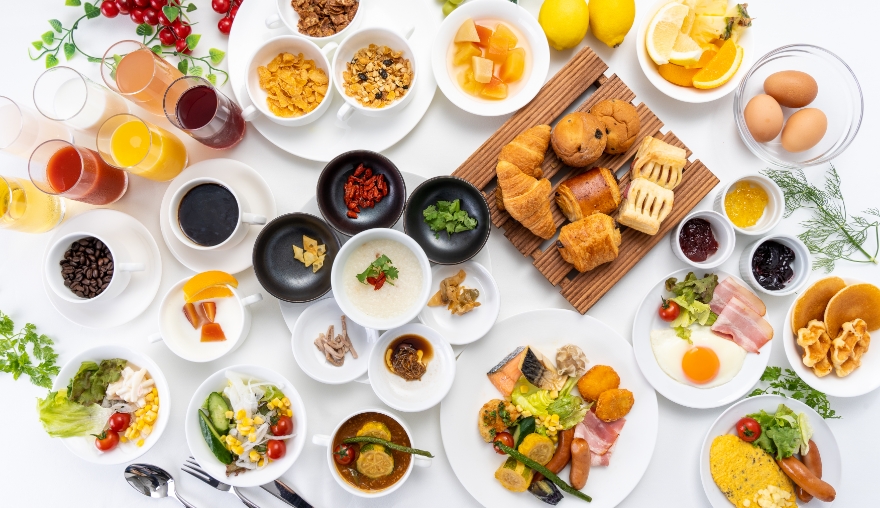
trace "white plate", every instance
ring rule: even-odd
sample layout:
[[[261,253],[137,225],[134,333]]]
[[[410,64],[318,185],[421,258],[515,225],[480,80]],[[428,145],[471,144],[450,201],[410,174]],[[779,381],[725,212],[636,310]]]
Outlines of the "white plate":
[[[863,395],[880,387],[880,355],[877,351],[878,345],[871,348],[863,355],[861,366],[844,378],[840,378],[833,372],[822,378],[816,376],[811,369],[806,367],[802,361],[802,348],[796,344],[796,337],[791,325],[791,317],[796,299],[786,315],[781,336],[787,358],[792,368],[808,385],[830,396],[843,397],[853,397]],[[868,282],[846,277],[842,277],[847,285]],[[871,334],[877,336],[875,329]]]
[[[103,360],[118,358],[124,359],[141,368],[146,368],[150,376],[154,380],[160,401],[160,407],[151,433],[144,438],[144,446],[138,447],[135,442],[121,443],[114,449],[108,452],[98,452],[92,436],[65,438],[61,440],[66,448],[79,457],[90,462],[104,465],[119,464],[133,461],[151,449],[161,436],[167,425],[172,405],[169,386],[161,370],[149,357],[141,353],[121,346],[111,345],[102,345],[85,350],[73,357],[60,371],[53,384],[53,391],[65,390],[69,382],[76,374],[84,361],[92,361],[99,363]]]
[[[647,53],[645,41],[647,29],[650,22],[662,6],[677,0],[660,0],[644,14],[639,26],[637,38],[637,51],[639,63],[643,72],[655,87],[663,93],[672,98],[680,101],[692,103],[701,103],[710,102],[722,98],[736,89],[743,77],[751,67],[755,59],[754,31],[760,26],[760,14],[756,14],[755,8],[749,13],[756,17],[753,25],[744,31],[737,44],[743,48],[743,57],[740,67],[731,79],[726,83],[716,88],[708,90],[679,86],[666,81],[659,73],[656,65]],[[730,5],[736,3],[731,1]]]
[[[451,390],[441,405],[440,425],[444,448],[453,470],[462,484],[477,501],[486,507],[531,508],[542,506],[531,494],[507,492],[493,477],[503,460],[488,443],[483,442],[476,428],[477,413],[484,403],[501,396],[485,374],[518,346],[530,345],[555,359],[555,350],[569,342],[582,348],[590,366],[602,364],[612,366],[621,378],[620,386],[633,392],[635,404],[615,445],[609,466],[593,468],[584,492],[593,497],[590,508],[610,508],[620,503],[640,481],[652,457],[658,432],[658,408],[656,394],[639,371],[629,344],[611,328],[594,318],[566,310],[548,309],[523,313],[498,323],[485,338],[467,347],[458,360],[458,374]],[[583,502],[566,494],[558,506],[562,508],[584,507]],[[560,476],[567,479],[568,473],[563,471]]]
[[[494,325],[500,311],[500,294],[494,279],[489,271],[481,265],[473,261],[469,261],[458,265],[435,265],[432,269],[432,276],[434,283],[431,294],[435,294],[439,288],[440,281],[455,274],[460,270],[465,270],[466,276],[463,285],[469,288],[476,288],[479,292],[478,302],[482,304],[470,312],[460,316],[453,315],[445,306],[424,307],[418,316],[420,322],[442,333],[451,344],[460,345],[469,344],[483,337]]]
[[[242,241],[233,247],[221,250],[197,250],[189,247],[179,240],[171,230],[169,215],[171,199],[175,192],[186,183],[196,178],[207,177],[216,178],[229,184],[249,203],[252,213],[265,216],[268,222],[277,216],[275,200],[271,188],[257,171],[242,162],[230,159],[210,159],[189,166],[169,184],[161,202],[159,213],[159,223],[166,245],[177,260],[186,267],[196,272],[219,270],[232,274],[236,274],[252,267],[252,253],[254,244],[263,226],[259,225],[246,226],[251,228]]]
[[[197,463],[213,478],[217,478],[234,487],[256,487],[276,480],[290,468],[301,453],[306,440],[307,428],[306,410],[303,401],[292,383],[279,374],[265,367],[249,365],[236,365],[221,369],[206,379],[195,392],[187,408],[185,419],[185,432],[188,446]],[[226,468],[213,454],[200,431],[198,411],[211,392],[222,390],[226,385],[226,371],[252,376],[254,380],[272,383],[279,388],[290,401],[293,413],[294,437],[286,440],[286,454],[281,459],[273,461],[262,469],[245,472],[239,475],[226,476]]]
[[[294,357],[297,363],[308,376],[319,382],[327,384],[341,384],[356,380],[366,374],[372,345],[369,339],[367,329],[346,318],[347,333],[358,356],[356,360],[350,353],[346,353],[343,366],[337,367],[328,362],[323,354],[315,347],[314,342],[319,333],[326,333],[330,324],[335,326],[335,334],[341,334],[341,320],[342,312],[335,300],[331,297],[317,302],[307,307],[301,314],[292,331],[291,343]]]
[[[724,384],[713,388],[703,389],[678,382],[665,373],[658,365],[651,346],[650,331],[669,327],[669,323],[660,319],[657,311],[661,296],[669,295],[664,286],[667,278],[674,277],[681,281],[693,268],[688,268],[675,272],[663,278],[648,292],[637,311],[633,326],[632,344],[641,371],[658,392],[675,403],[692,408],[713,408],[728,404],[741,397],[755,386],[767,366],[774,340],[779,340],[777,335],[760,349],[760,354],[748,353],[740,371],[733,379]],[[713,269],[704,272],[718,274],[719,282],[729,277],[733,277],[735,281],[744,287],[749,288],[742,280],[724,271]],[[698,276],[702,276],[704,271],[694,271]]]
[[[328,112],[313,123],[302,127],[287,127],[279,125],[264,116],[251,123],[265,138],[283,150],[306,159],[326,162],[343,152],[356,149],[368,149],[380,152],[395,144],[410,132],[424,115],[432,101],[436,88],[436,82],[430,68],[430,48],[441,19],[438,11],[429,0],[361,0],[364,18],[360,27],[384,26],[389,28],[415,26],[415,31],[410,41],[417,56],[416,67],[425,70],[417,81],[410,104],[391,117],[371,117],[355,114],[348,123],[350,129],[338,125],[334,115],[344,102],[334,89],[325,100],[332,100]],[[248,105],[250,101],[245,90],[245,75],[247,62],[257,47],[267,40],[279,35],[292,33],[285,27],[274,30],[265,29],[264,19],[276,11],[275,2],[251,1],[241,6],[229,37],[228,56],[230,83],[239,104]]]
[[[109,328],[125,324],[140,315],[150,304],[156,296],[161,278],[162,268],[161,256],[157,244],[145,226],[131,216],[119,211],[107,209],[97,209],[86,212],[67,221],[55,230],[47,245],[51,246],[62,236],[75,232],[87,232],[103,237],[117,238],[126,244],[134,257],[132,261],[145,263],[145,270],[137,272],[132,272],[130,282],[121,294],[113,299],[91,303],[75,303],[62,299],[48,286],[48,282],[43,277],[43,286],[48,297],[54,308],[67,319],[77,324],[91,328]]]
[[[841,455],[835,438],[828,424],[810,407],[796,400],[776,395],[763,395],[745,399],[733,405],[718,417],[706,435],[700,453],[700,475],[704,490],[713,508],[731,508],[731,504],[714,482],[710,471],[709,454],[712,441],[719,435],[736,433],[734,427],[739,419],[749,414],[756,413],[762,410],[772,414],[776,412],[779,404],[784,404],[797,413],[806,413],[814,432],[812,439],[820,451],[823,471],[822,479],[839,490],[841,486],[842,464]],[[834,503],[824,503],[816,499],[805,504],[798,501],[797,506],[816,508],[830,506]]]

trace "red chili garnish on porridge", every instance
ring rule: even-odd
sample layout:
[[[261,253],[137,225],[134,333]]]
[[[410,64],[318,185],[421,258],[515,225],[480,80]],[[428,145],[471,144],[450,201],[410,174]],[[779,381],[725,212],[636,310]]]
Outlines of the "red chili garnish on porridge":
[[[383,174],[374,173],[372,169],[366,167],[361,163],[355,170],[353,174],[349,176],[344,188],[344,203],[348,209],[347,216],[353,219],[356,219],[362,208],[371,208],[381,201],[388,193],[388,185]]]

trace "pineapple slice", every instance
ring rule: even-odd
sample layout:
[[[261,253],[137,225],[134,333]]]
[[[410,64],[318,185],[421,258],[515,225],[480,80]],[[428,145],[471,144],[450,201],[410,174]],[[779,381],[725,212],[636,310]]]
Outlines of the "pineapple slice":
[[[453,64],[456,66],[468,64],[471,62],[472,57],[477,56],[482,56],[482,51],[475,43],[469,42],[465,42],[461,43],[455,43],[456,49],[453,55]]]
[[[703,14],[706,15],[716,15],[723,16],[728,10],[728,0],[696,0],[695,5],[692,7],[697,15]]]
[[[473,20],[469,18],[462,23],[455,36],[454,41],[457,43],[462,42],[480,42],[480,38]]]
[[[694,40],[698,45],[705,49],[716,39],[722,39],[727,30],[727,19],[725,16],[705,15],[697,15],[694,20],[693,25],[689,33],[690,38]]]
[[[493,76],[494,65],[493,61],[482,57],[474,56],[472,59],[472,66],[475,80],[479,83],[483,83],[485,84],[490,82]]]
[[[466,93],[477,96],[481,94],[484,84],[477,82],[474,77],[473,69],[469,67],[458,75],[458,80],[459,84]]]

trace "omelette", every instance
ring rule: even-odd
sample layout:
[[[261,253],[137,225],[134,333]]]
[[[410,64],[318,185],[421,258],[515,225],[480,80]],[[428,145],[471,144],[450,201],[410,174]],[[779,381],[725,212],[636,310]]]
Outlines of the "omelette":
[[[735,435],[725,434],[715,438],[710,448],[710,468],[713,479],[724,495],[738,508],[757,508],[756,498],[760,496],[758,491],[767,490],[769,486],[774,486],[790,494],[790,507],[795,507],[794,487],[789,479],[776,464],[772,457],[763,450],[743,441]]]

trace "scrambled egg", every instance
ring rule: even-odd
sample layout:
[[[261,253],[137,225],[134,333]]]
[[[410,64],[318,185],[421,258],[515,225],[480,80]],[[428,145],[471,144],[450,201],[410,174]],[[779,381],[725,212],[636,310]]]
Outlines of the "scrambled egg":
[[[743,441],[734,435],[727,434],[714,438],[710,450],[710,468],[713,479],[725,496],[738,508],[754,508],[765,505],[759,504],[758,500],[764,498],[767,491],[779,494],[779,498],[773,506],[784,508],[796,508],[793,484],[776,464],[771,456],[761,449]],[[785,497],[783,493],[790,494]]]

